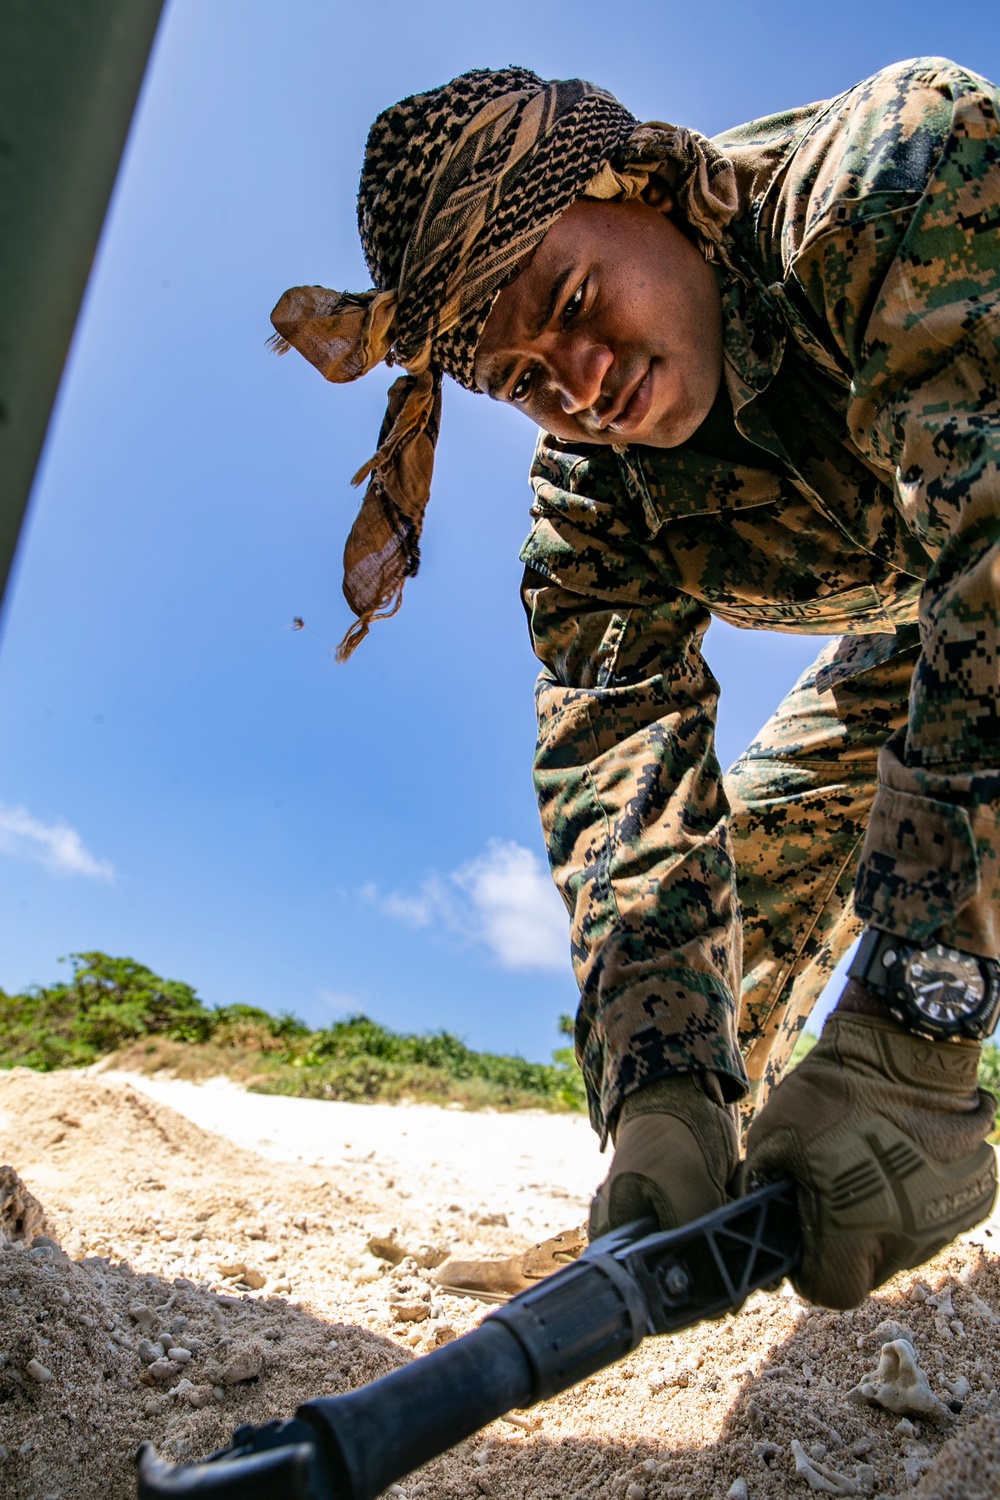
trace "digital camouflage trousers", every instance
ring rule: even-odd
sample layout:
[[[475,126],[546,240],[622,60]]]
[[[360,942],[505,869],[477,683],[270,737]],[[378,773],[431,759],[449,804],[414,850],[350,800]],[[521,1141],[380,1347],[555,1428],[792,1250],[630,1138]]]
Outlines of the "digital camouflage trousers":
[[[878,754],[889,735],[907,723],[910,685],[920,646],[915,626],[899,631],[892,656],[836,681],[835,658],[851,648],[850,639],[831,644],[799,679],[758,736],[727,774],[724,782],[731,806],[729,822],[742,915],[743,981],[738,1023],[739,1045],[751,1087],[740,1105],[747,1125],[782,1074],[819,995],[863,925],[854,912],[854,883],[877,783]]]

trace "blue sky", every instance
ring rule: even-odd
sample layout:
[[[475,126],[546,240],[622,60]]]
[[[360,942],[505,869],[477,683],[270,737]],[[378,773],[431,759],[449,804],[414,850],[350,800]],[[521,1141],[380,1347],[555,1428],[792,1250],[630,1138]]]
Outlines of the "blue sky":
[[[268,310],[287,285],[367,286],[354,223],[354,193],[367,127],[382,106],[470,67],[522,63],[547,76],[587,76],[611,88],[637,116],[675,120],[710,133],[762,113],[832,95],[884,64],[919,53],[944,53],[994,78],[1000,75],[1000,22],[994,8],[978,3],[707,4],[518,0],[500,6],[373,0],[361,7],[302,0],[169,0],[50,434],[6,612],[0,666],[0,985],[9,990],[59,976],[58,955],[90,947],[129,955],[196,986],[207,1001],[292,1009],[317,1024],[358,1008],[397,1028],[453,1028],[474,1045],[548,1056],[558,1014],[576,1007],[560,905],[548,885],[530,779],[534,669],[517,597],[532,430],[522,418],[449,385],[420,573],[398,618],[379,626],[346,668],[330,655],[349,618],[340,595],[340,552],[357,500],[347,480],[374,447],[386,381],[379,373],[349,389],[328,387],[304,361],[267,356]],[[713,625],[706,653],[723,686],[718,749],[732,761],[822,643],[814,639],[745,633]]]

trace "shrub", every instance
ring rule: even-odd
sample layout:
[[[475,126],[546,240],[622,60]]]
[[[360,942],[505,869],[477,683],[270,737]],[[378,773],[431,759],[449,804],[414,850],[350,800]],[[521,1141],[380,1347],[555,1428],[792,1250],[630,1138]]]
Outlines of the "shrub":
[[[0,992],[0,1058],[5,1066],[21,1064],[41,1070],[86,1064],[107,1053],[123,1052],[126,1065],[152,1071],[164,1065],[188,1077],[228,1072],[258,1091],[347,1100],[411,1098],[505,1108],[541,1107],[579,1109],[585,1104],[582,1078],[570,1048],[557,1050],[551,1064],[534,1063],[515,1056],[474,1051],[446,1030],[422,1035],[397,1033],[361,1014],[314,1032],[293,1014],[276,1015],[245,1004],[208,1008],[189,985],[162,979],[134,960],[90,952],[71,955],[72,980],[9,997]],[[572,1023],[564,1016],[559,1029],[572,1032]]]
[[[46,987],[33,987],[23,995],[3,996],[0,1002],[0,1048],[8,1065],[17,1063],[45,1070],[60,1066],[85,1064],[142,1036],[159,1035],[194,1042],[207,1040],[215,1026],[215,1014],[204,1006],[191,987],[177,981],[164,980],[131,958],[113,958],[98,951],[69,955],[73,980]]]
[[[994,1122],[994,1134],[990,1137],[994,1144],[1000,1144],[1000,1048],[995,1041],[988,1041],[983,1045],[978,1073],[978,1082],[981,1087],[989,1091],[996,1097],[998,1106]]]

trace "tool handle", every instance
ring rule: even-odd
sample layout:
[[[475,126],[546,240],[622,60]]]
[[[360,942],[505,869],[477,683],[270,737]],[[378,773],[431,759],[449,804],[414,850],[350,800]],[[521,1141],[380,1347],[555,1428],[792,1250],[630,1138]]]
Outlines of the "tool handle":
[[[633,1350],[649,1328],[645,1300],[633,1278],[608,1256],[596,1256],[572,1264],[492,1313],[471,1333],[348,1395],[314,1401],[299,1408],[297,1418],[315,1427],[333,1480],[334,1500],[374,1500],[387,1486],[511,1410],[526,1407],[570,1387]]]
[[[293,1420],[237,1429],[232,1447],[199,1464],[172,1468],[144,1444],[139,1457],[138,1500],[373,1500],[391,1484],[511,1410],[554,1396],[627,1355],[649,1334],[667,1334],[739,1308],[753,1289],[775,1285],[799,1263],[800,1241],[795,1186],[784,1181],[762,1187],[691,1224],[664,1233],[647,1220],[626,1225],[590,1245],[581,1258],[495,1310],[474,1331],[346,1395],[318,1399],[301,1406]]]

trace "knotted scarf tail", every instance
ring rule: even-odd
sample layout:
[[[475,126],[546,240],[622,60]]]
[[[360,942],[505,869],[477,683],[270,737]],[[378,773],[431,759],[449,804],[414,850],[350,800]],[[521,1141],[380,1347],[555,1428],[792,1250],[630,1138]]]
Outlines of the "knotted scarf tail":
[[[349,534],[345,548],[343,592],[349,606],[358,618],[345,635],[336,651],[337,662],[346,661],[367,634],[373,621],[393,616],[400,607],[405,580],[417,572],[419,564],[419,532],[389,499],[376,476],[370,484],[361,509]]]
[[[365,498],[347,540],[344,557],[344,596],[357,618],[337,648],[336,660],[345,662],[368,633],[373,621],[393,616],[400,607],[405,580],[415,575],[419,566],[419,542],[431,484],[434,451],[440,419],[441,383],[439,374],[425,372],[417,376],[403,376],[391,387],[376,454],[355,476],[355,484],[369,477]]]
[[[286,291],[272,310],[271,319],[275,332],[267,346],[281,355],[293,346],[332,383],[348,383],[362,376],[384,360],[390,351],[395,334],[396,292],[343,293],[319,286],[299,286]]]

